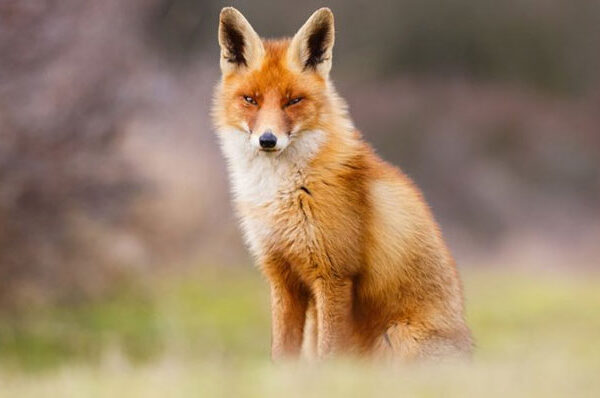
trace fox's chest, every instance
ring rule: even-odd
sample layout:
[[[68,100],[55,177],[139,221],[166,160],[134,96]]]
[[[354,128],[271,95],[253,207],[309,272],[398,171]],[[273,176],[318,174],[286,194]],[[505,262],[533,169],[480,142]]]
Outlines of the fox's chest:
[[[239,134],[223,134],[223,150],[228,160],[231,189],[246,240],[253,254],[259,256],[267,251],[279,250],[285,248],[286,252],[304,250],[314,239],[313,235],[315,219],[310,212],[310,194],[301,188],[306,185],[306,176],[309,171],[309,165],[324,138],[324,134],[319,131],[307,131],[295,139],[283,153],[267,154],[249,150],[246,137]]]
[[[319,223],[311,211],[310,199],[305,191],[295,187],[287,187],[277,191],[272,201],[263,202],[259,204],[251,201],[238,201],[238,208],[241,218],[241,223],[247,243],[253,254],[257,256],[263,255],[270,251],[276,251],[283,255],[297,255],[308,250],[314,244],[315,236],[314,232]]]
[[[247,244],[254,255],[259,257],[270,250],[297,248],[298,244],[293,242],[307,242],[310,226],[313,220],[307,218],[306,192],[300,189],[303,185],[302,174],[299,170],[286,163],[279,163],[274,159],[264,158],[247,163],[245,167],[236,167],[231,170],[231,187],[237,209],[241,219],[241,225]]]

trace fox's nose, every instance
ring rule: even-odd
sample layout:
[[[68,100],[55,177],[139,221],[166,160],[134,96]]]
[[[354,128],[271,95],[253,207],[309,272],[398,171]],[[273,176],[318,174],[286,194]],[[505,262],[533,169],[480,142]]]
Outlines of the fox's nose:
[[[266,131],[266,132],[262,134],[259,138],[259,143],[261,147],[261,148],[270,149],[275,147],[277,142],[277,137],[270,131]]]

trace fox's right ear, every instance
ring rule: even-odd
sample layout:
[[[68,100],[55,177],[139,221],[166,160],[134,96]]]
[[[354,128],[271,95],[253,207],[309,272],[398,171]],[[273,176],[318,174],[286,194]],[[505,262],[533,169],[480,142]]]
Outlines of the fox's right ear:
[[[303,71],[310,70],[314,71],[326,78],[328,75],[332,65],[332,51],[334,43],[334,19],[332,11],[328,8],[321,8],[313,13],[312,15],[294,36],[289,46],[288,53],[290,64]]]
[[[232,7],[226,7],[221,10],[218,36],[219,44],[221,48],[221,55],[220,64],[222,72],[225,75],[244,67],[251,68],[257,66],[263,57],[265,52],[261,39],[243,15],[239,11]]]

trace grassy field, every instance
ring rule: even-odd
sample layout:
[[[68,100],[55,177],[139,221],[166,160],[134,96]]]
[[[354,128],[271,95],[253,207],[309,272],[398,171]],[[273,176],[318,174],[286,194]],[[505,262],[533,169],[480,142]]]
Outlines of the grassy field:
[[[353,397],[402,395],[431,397],[446,396],[557,396],[600,396],[600,275],[585,275],[463,270],[467,301],[468,319],[477,341],[477,350],[472,363],[447,363],[400,367],[341,361],[308,366],[304,364],[272,365],[269,360],[269,320],[267,287],[254,270],[218,271],[209,269],[185,278],[164,278],[133,289],[123,289],[108,300],[71,307],[34,308],[24,313],[0,316],[0,397],[64,396],[81,397],[111,396],[294,397]]]

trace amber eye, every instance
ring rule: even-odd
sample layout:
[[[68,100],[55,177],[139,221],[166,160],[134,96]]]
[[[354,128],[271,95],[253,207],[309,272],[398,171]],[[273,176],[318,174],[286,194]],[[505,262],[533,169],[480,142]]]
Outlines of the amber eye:
[[[244,94],[243,98],[246,102],[253,105],[257,105],[257,104],[256,100],[253,97],[245,95]]]
[[[286,107],[289,106],[295,105],[296,104],[303,100],[303,97],[297,97],[292,99],[291,99],[286,103]]]

